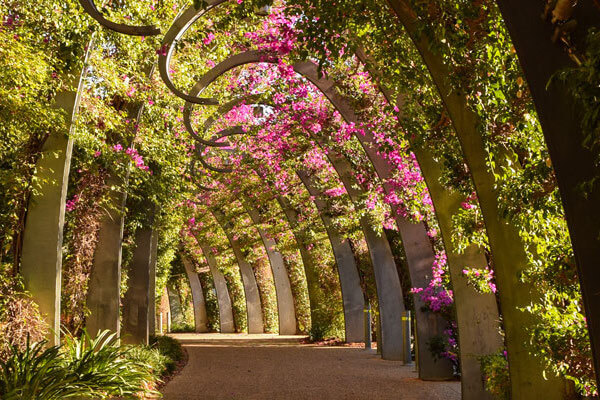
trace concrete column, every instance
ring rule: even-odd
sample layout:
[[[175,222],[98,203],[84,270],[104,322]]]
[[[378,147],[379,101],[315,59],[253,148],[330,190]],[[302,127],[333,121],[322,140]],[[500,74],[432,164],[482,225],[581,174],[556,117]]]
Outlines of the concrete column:
[[[600,222],[600,190],[596,187],[583,191],[581,187],[595,181],[600,174],[597,159],[598,152],[588,146],[585,133],[582,128],[582,116],[578,111],[582,109],[574,100],[566,85],[555,80],[551,86],[547,84],[557,72],[576,66],[564,47],[554,42],[552,38],[561,23],[552,24],[549,20],[540,18],[546,3],[523,2],[512,0],[496,0],[510,34],[535,105],[556,176],[566,217],[578,272],[586,318],[592,350],[597,383],[600,383],[600,278],[598,272],[598,261],[600,257],[600,241],[597,233]],[[570,24],[576,23],[576,29],[569,33],[569,41],[582,52],[587,46],[584,42],[591,27],[598,28],[599,15],[597,2],[579,1],[574,8]]]
[[[26,290],[30,292],[41,313],[51,330],[48,340],[50,345],[59,344],[60,327],[63,231],[65,214],[65,207],[73,143],[70,137],[77,116],[88,57],[94,42],[90,41],[81,76],[68,86],[76,89],[58,93],[54,100],[54,107],[63,110],[67,114],[66,129],[47,138],[42,148],[42,153],[36,164],[35,178],[40,186],[30,197],[24,231],[20,272],[23,276]]]
[[[296,334],[296,323],[294,301],[292,294],[289,278],[282,255],[276,249],[277,244],[274,239],[269,238],[265,231],[260,227],[261,219],[257,210],[244,203],[246,209],[257,229],[265,247],[270,263],[275,284],[278,307],[279,323],[279,334],[284,335],[292,335]]]
[[[491,394],[484,389],[479,357],[495,353],[504,345],[500,334],[499,313],[494,294],[482,294],[469,287],[461,271],[467,266],[474,268],[486,268],[487,260],[482,250],[473,245],[459,254],[452,241],[452,216],[458,212],[464,199],[459,193],[448,190],[440,184],[443,167],[432,155],[420,146],[414,146],[413,149],[433,202],[446,252],[454,297],[454,302],[458,327],[458,340],[460,349],[461,383],[461,391],[463,400],[491,400]],[[381,75],[375,68],[373,62],[367,62],[368,56],[359,49],[358,56],[370,69],[371,74],[377,78]],[[384,87],[379,87],[387,100],[394,104],[394,99],[403,98],[393,94]],[[411,239],[404,239],[413,235],[403,235],[404,247],[411,249]],[[372,135],[368,132],[364,139],[372,142]],[[378,163],[380,171],[385,167]]]
[[[152,237],[152,242],[150,264],[150,277],[149,275],[150,283],[148,289],[148,310],[149,332],[150,335],[155,335],[156,329],[156,278],[157,258],[159,234],[153,234]]]
[[[122,250],[122,245],[125,216],[125,205],[127,198],[127,191],[120,192],[110,191],[110,205],[102,216],[98,233],[97,244],[94,253],[93,266],[90,278],[87,302],[87,306],[91,313],[86,323],[87,331],[93,335],[101,329],[109,329],[115,332],[119,332],[119,301],[114,299],[120,297]],[[126,107],[129,117],[139,123],[144,109],[144,104],[133,103]],[[121,178],[113,171],[107,181],[109,187],[127,186],[129,179],[129,169],[125,178]],[[148,317],[150,321],[150,334],[154,334],[155,318]],[[144,71],[144,75],[151,76],[154,67],[150,64]],[[154,286],[154,274],[150,277],[152,289]],[[145,204],[150,210],[154,206]]]
[[[360,222],[368,247],[374,270],[378,296],[381,325],[380,343],[382,348],[382,355],[383,359],[403,361],[404,357],[404,350],[402,332],[402,314],[405,310],[401,286],[390,244],[384,235],[375,231],[367,217],[361,217]],[[330,145],[328,137],[313,135],[320,146],[327,149],[327,156],[354,203],[358,204],[364,192],[360,185],[353,176],[352,167],[348,160]]]
[[[474,268],[485,268],[489,264],[482,250],[475,246],[471,246],[461,253],[454,247],[452,240],[452,221],[451,216],[455,214],[461,206],[463,199],[457,192],[450,192],[440,184],[442,166],[438,164],[430,154],[421,149],[416,152],[422,172],[427,182],[430,194],[432,198],[446,251],[453,291],[458,328],[458,339],[460,351],[462,398],[466,400],[492,399],[491,395],[484,388],[479,357],[496,353],[502,348],[503,342],[500,332],[499,314],[495,295],[478,293],[474,288],[468,286],[467,280],[462,271],[466,266]]]
[[[190,283],[191,290],[194,310],[195,332],[200,333],[204,333],[208,332],[208,320],[205,301],[202,287],[198,275],[194,269],[193,265],[187,257],[182,256],[183,263]]]
[[[364,310],[365,306],[364,295],[360,283],[360,278],[354,255],[348,239],[342,236],[329,216],[327,212],[327,203],[321,199],[324,195],[312,182],[308,174],[304,171],[297,171],[297,174],[309,192],[311,196],[315,197],[315,204],[326,229],[336,261],[339,276],[344,308],[346,339],[348,343],[357,342],[362,342],[365,340],[364,331]]]
[[[148,226],[139,228],[136,232],[135,239],[136,246],[134,251],[133,258],[130,268],[128,281],[129,287],[125,295],[123,303],[123,334],[122,339],[124,343],[131,344],[148,344],[149,338],[149,311],[150,273],[152,257],[152,247],[153,237],[158,233]]]
[[[97,244],[94,253],[93,266],[89,280],[86,306],[91,311],[86,320],[86,328],[89,334],[93,336],[101,330],[107,329],[120,334],[120,295],[121,275],[122,245],[124,222],[124,209],[126,193],[118,192],[110,192],[110,206],[103,214],[98,233]],[[107,182],[110,186],[119,183],[114,175]]]
[[[320,324],[322,329],[329,329],[343,313],[343,303],[339,309],[332,307],[331,292],[326,290],[327,286],[332,287],[331,283],[323,282],[319,278],[319,268],[323,268],[315,257],[314,253],[310,250],[310,244],[303,239],[308,235],[300,226],[298,220],[298,211],[294,208],[286,197],[279,196],[278,201],[291,228],[304,265],[311,309],[311,324],[313,328]],[[335,286],[336,292],[340,288],[339,283],[335,282]]]
[[[263,322],[263,318],[261,301],[257,283],[252,266],[246,259],[242,251],[240,243],[234,238],[230,229],[230,225],[227,220],[223,212],[219,210],[212,210],[213,215],[225,233],[231,246],[237,261],[242,279],[245,295],[247,308],[248,322],[248,333],[264,333]]]
[[[235,328],[231,300],[229,294],[226,281],[224,275],[218,268],[216,260],[209,247],[202,244],[200,244],[201,249],[210,269],[217,294],[218,305],[219,307],[220,329],[220,333],[235,333]]]
[[[529,341],[530,335],[528,331],[534,324],[534,316],[520,310],[531,304],[532,299],[539,295],[535,287],[519,281],[516,277],[520,276],[529,264],[523,242],[516,227],[504,217],[499,203],[495,177],[488,167],[488,153],[479,128],[481,122],[479,117],[468,104],[465,91],[455,88],[449,79],[453,72],[445,65],[442,55],[431,51],[436,46],[426,36],[420,34],[420,22],[414,12],[405,0],[387,0],[421,55],[452,122],[476,189],[493,258],[505,332],[505,341],[509,359],[511,383],[511,394],[513,398],[528,398],[563,399],[565,391],[565,381],[561,378],[543,374],[544,369],[543,360],[537,355],[529,351],[523,344]]]
[[[402,240],[407,260],[408,270],[413,287],[427,287],[434,259],[434,252],[426,231],[424,224],[414,224],[396,213],[396,220]],[[319,87],[340,113],[346,121],[355,123],[359,121],[349,100],[339,95],[333,82],[319,76],[316,64],[306,62],[296,64],[295,69],[300,72]],[[393,176],[393,167],[380,153],[372,132],[366,130],[363,135],[355,135],[365,151],[379,178],[384,182],[383,186],[386,193],[391,194],[395,190],[387,183]],[[417,334],[420,338],[420,343],[428,343],[435,337],[443,334],[446,324],[445,320],[439,315],[423,311],[423,303],[418,295],[414,297],[417,325]],[[435,360],[433,354],[428,351],[419,352],[419,375],[421,379],[437,380],[442,379],[451,379],[453,375],[453,369],[451,363],[447,360]]]
[[[170,302],[166,286],[164,290],[161,295],[159,309],[159,320],[158,318],[159,326],[159,332],[161,335],[168,332],[168,326],[169,322],[168,322],[170,311]]]
[[[181,302],[178,293],[174,287],[167,285],[167,291],[169,299],[171,317],[173,322],[184,322],[184,316]]]

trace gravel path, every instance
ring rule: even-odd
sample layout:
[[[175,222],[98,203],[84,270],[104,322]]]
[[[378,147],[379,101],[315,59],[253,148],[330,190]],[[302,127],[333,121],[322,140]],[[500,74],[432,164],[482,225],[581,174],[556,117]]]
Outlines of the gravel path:
[[[269,400],[318,399],[381,399],[460,400],[460,382],[424,382],[417,379],[414,367],[403,366],[400,362],[383,361],[376,355],[359,348],[300,345],[298,336],[193,334],[172,335],[183,343],[189,354],[189,362],[180,373],[163,390],[165,400],[220,399],[265,399]]]

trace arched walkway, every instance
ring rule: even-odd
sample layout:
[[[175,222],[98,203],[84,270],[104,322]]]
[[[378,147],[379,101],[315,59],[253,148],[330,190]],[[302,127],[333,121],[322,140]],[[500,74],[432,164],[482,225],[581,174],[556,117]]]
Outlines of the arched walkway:
[[[600,365],[600,282],[597,266],[600,249],[600,1],[531,0],[522,6],[517,0],[408,0],[324,2],[320,0],[164,0],[120,2],[74,1],[57,8],[51,0],[39,0],[30,6],[0,1],[0,188],[0,362],[31,348],[30,333],[67,359],[65,348],[89,333],[92,339],[114,332],[114,347],[161,353],[161,349],[146,347],[158,332],[195,332],[175,335],[189,353],[189,363],[164,389],[166,398],[321,399],[435,399],[488,400],[495,398],[560,400],[598,397]],[[149,372],[131,393],[140,393],[160,380],[151,362],[143,366]],[[116,360],[142,369],[133,359],[116,353]],[[66,359],[59,368],[73,368]]]
[[[401,362],[382,360],[374,351],[370,352],[358,347],[305,345],[301,343],[302,337],[294,336],[254,335],[177,334],[172,335],[182,342],[189,355],[188,363],[181,372],[162,389],[165,400],[225,399],[271,399],[275,400],[336,399],[395,399],[460,400],[460,385],[459,381],[443,382],[427,382],[418,380],[414,366],[404,366]]]

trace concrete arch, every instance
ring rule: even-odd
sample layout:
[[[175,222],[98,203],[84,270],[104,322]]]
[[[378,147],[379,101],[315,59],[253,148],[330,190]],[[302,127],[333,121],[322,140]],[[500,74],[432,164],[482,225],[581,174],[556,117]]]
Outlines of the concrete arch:
[[[263,322],[263,318],[261,302],[258,287],[252,266],[249,263],[243,253],[239,242],[233,237],[232,233],[229,229],[228,223],[224,213],[220,210],[212,208],[211,212],[223,230],[230,244],[237,261],[240,271],[244,288],[247,308],[248,322],[248,333],[264,333]]]
[[[434,261],[433,252],[424,228],[419,230],[415,229],[406,221],[400,221],[405,223],[398,226],[404,231],[404,237],[419,245],[416,251],[408,250],[406,255],[410,255],[409,266],[413,266],[412,270],[414,278],[419,277],[423,280],[426,272]],[[230,57],[219,64],[202,77],[192,90],[191,95],[200,94],[212,82],[225,72],[237,66],[251,63],[264,62],[276,62],[277,58],[274,54],[257,51],[248,51]],[[319,88],[348,122],[358,121],[351,107],[333,89],[335,84],[331,81],[319,77],[317,66],[310,62],[302,62],[294,64],[295,71],[308,79]],[[422,377],[431,379],[447,377],[451,377],[452,371],[449,364],[437,363],[429,352],[419,352]],[[436,316],[422,314],[418,325],[421,330],[421,336],[424,344],[431,337],[443,331],[443,326]],[[373,231],[371,235],[366,232],[371,249],[379,249],[381,253],[393,258],[388,242],[387,248]],[[184,109],[184,120],[187,128],[197,136],[191,124],[191,104],[187,103]],[[341,169],[350,168],[346,173],[345,179],[350,179],[352,169],[349,165],[343,166],[338,160],[338,167],[334,162],[335,158],[329,157],[341,178]],[[378,154],[370,145],[359,137],[367,153],[371,157]],[[378,156],[373,164],[377,166],[386,165],[382,163],[383,159]],[[344,183],[352,198],[350,187],[350,180]],[[362,229],[371,229],[368,223],[364,220]],[[355,191],[354,196],[355,202],[361,195]],[[388,262],[387,267],[395,266],[394,262]],[[427,257],[431,262],[428,269],[427,262]],[[401,294],[400,284],[398,280],[398,288]],[[388,166],[388,172],[391,176],[391,170]],[[401,338],[401,326],[398,326]],[[380,265],[374,261],[375,266]]]
[[[292,335],[296,334],[296,322],[294,302],[289,278],[282,255],[276,249],[277,245],[275,241],[269,237],[261,226],[261,218],[259,212],[245,201],[245,199],[240,199],[242,202],[246,211],[252,220],[258,231],[268,256],[272,271],[275,284],[278,308],[279,324],[279,334],[284,335]]]
[[[222,333],[235,333],[235,327],[233,315],[232,304],[224,274],[219,269],[216,260],[209,247],[201,241],[199,237],[195,236],[206,260],[213,278],[214,285],[216,290],[219,309],[220,331]]]
[[[548,82],[557,72],[575,65],[565,50],[550,39],[558,28],[538,17],[543,13],[545,4],[504,0],[496,0],[514,45],[534,102],[555,171],[574,251],[592,349],[597,383],[600,383],[600,279],[598,275],[597,266],[600,255],[600,244],[598,238],[598,228],[600,224],[600,191],[596,187],[583,197],[579,189],[580,185],[595,180],[600,173],[595,156],[585,145],[579,117],[575,111],[576,106],[565,88],[557,82],[548,87]],[[577,30],[570,34],[572,40],[579,45],[590,27],[599,27],[600,14],[597,6],[591,2],[577,2],[572,19],[577,22]]]
[[[127,198],[127,189],[121,192],[111,190],[109,196],[111,205],[102,214],[100,225],[97,235],[97,243],[94,252],[93,262],[86,305],[90,311],[90,316],[86,322],[86,326],[91,335],[100,330],[108,329],[115,332],[120,332],[120,312],[119,307],[121,292],[122,245],[125,219],[125,209]],[[145,107],[144,103],[135,103],[126,108],[129,116],[139,124]],[[128,173],[124,179],[119,177],[114,171],[110,171],[110,175],[107,179],[107,186],[111,187],[128,186]],[[152,311],[149,324],[150,334],[154,334],[154,302],[148,311]],[[136,244],[151,252],[152,246],[148,247],[145,237],[140,237],[141,242],[137,242],[138,238],[136,236]],[[154,71],[154,64],[152,64],[143,70],[146,77],[151,77]],[[155,211],[151,211],[152,216],[141,229],[152,230],[150,225]],[[149,210],[155,207],[148,202],[145,206]],[[152,254],[138,256],[143,257],[152,257]],[[150,273],[155,275],[154,265]],[[133,140],[127,147],[133,147]],[[134,337],[139,335],[135,333],[131,333]],[[154,299],[154,292],[150,298]],[[151,283],[152,289],[155,283]],[[134,269],[139,267],[133,265]]]
[[[172,323],[173,324],[179,321],[183,321],[184,317],[182,309],[182,305],[179,296],[179,294],[173,286],[167,285],[166,287],[167,291],[167,295],[169,299],[169,303]]]
[[[479,118],[469,106],[464,93],[453,88],[449,80],[451,74],[442,57],[431,50],[434,46],[426,36],[419,34],[419,22],[416,14],[405,0],[388,0],[389,4],[415,45],[428,69],[442,101],[451,119],[458,138],[477,193],[491,249],[503,318],[511,381],[511,393],[514,398],[530,398],[543,397],[549,400],[563,398],[565,391],[565,382],[562,378],[543,376],[544,367],[541,360],[531,353],[522,345],[529,340],[528,328],[533,318],[520,310],[529,305],[537,289],[516,279],[528,265],[523,243],[516,228],[504,218],[499,206],[494,177],[487,167],[487,152],[478,128],[480,123]]]
[[[154,293],[155,289],[151,282],[151,269],[155,268],[152,262],[153,246],[154,239],[158,236],[158,232],[149,224],[137,229],[135,236],[136,245],[129,273],[129,286],[123,301],[122,339],[124,343],[135,344],[149,344],[150,328],[149,320],[155,316],[150,313],[149,305],[151,300],[150,292]],[[91,314],[87,326],[92,327],[100,322],[93,317],[104,317],[102,313]],[[105,300],[98,297],[88,297],[88,304],[93,300]],[[102,304],[96,304],[95,310],[102,310]],[[98,330],[91,330],[90,334],[95,334]],[[117,315],[119,315],[119,308],[117,307]]]
[[[208,319],[205,300],[203,290],[197,273],[195,272],[194,267],[188,257],[182,256],[182,261],[190,284],[194,313],[195,332],[200,333],[204,333],[208,332]]]
[[[324,195],[313,183],[308,174],[304,171],[297,171],[297,175],[311,195],[315,197],[314,203],[318,210],[328,235],[336,261],[341,286],[344,309],[346,336],[346,342],[364,342],[365,338],[364,324],[365,324],[365,295],[361,287],[360,278],[353,251],[351,247],[348,239],[343,237],[333,223],[332,219],[326,214],[327,207],[324,201],[320,200]]]
[[[491,399],[491,394],[486,391],[483,384],[484,380],[479,359],[482,356],[496,353],[504,344],[500,333],[499,312],[494,294],[482,294],[467,285],[467,281],[462,272],[465,266],[484,269],[488,265],[487,258],[481,249],[476,246],[471,246],[462,252],[458,251],[452,240],[452,216],[458,212],[464,199],[459,193],[450,191],[440,184],[443,167],[428,151],[414,144],[413,150],[432,199],[436,216],[445,248],[452,286],[458,329],[458,340],[460,349],[461,387],[462,399],[469,400]],[[359,48],[357,55],[373,77],[379,80],[381,73],[363,50]],[[394,93],[379,84],[381,92],[390,104],[395,104],[394,99],[402,98],[401,94]],[[403,104],[397,104],[401,113]]]
[[[323,301],[327,301],[327,295],[321,286],[318,274],[318,262],[309,249],[309,243],[303,240],[305,233],[303,228],[301,228],[298,219],[298,212],[291,204],[288,198],[282,196],[278,196],[277,200],[284,213],[293,233],[305,267],[311,307],[311,323],[313,327],[317,324],[323,324],[322,318],[331,318],[331,312],[326,315],[318,311],[323,305],[319,304],[319,298]],[[361,325],[356,329],[352,330],[360,321],[353,321],[354,314],[349,311],[347,314],[344,305],[342,290],[342,311],[344,316],[345,340],[349,343],[360,342],[364,340],[364,333]],[[364,314],[362,308],[354,313]],[[346,322],[347,317],[350,317],[350,321]]]
[[[365,218],[361,218],[361,226],[368,244],[375,272],[379,296],[386,296],[385,300],[380,298],[380,308],[382,316],[382,329],[383,357],[389,359],[404,360],[404,354],[401,313],[404,309],[402,293],[394,259],[389,244],[385,238],[374,231],[370,224]],[[356,203],[362,194],[361,190],[354,188],[359,186],[352,176],[352,168],[342,155],[330,149],[327,155],[351,197]],[[326,142],[317,138],[321,147],[331,148]],[[253,54],[260,54],[258,51]],[[388,344],[386,349],[386,339]]]
[[[315,203],[326,229],[336,261],[342,294],[345,322],[346,342],[364,342],[364,310],[365,306],[364,295],[360,285],[360,279],[353,252],[347,239],[343,239],[326,213],[324,203],[316,199]],[[302,243],[297,242],[306,268],[309,290],[318,290],[316,281],[312,277],[310,256],[303,247]],[[218,132],[209,140],[203,141],[209,145],[213,143],[223,144],[219,140],[228,136],[246,134],[240,126],[225,129]],[[223,115],[242,102],[251,102],[258,101],[260,96],[256,95],[233,100],[219,107],[215,116]],[[296,214],[286,197],[280,196],[278,200],[291,226],[297,225]],[[300,172],[297,172],[304,186],[313,196],[318,197],[322,195],[308,178],[303,180]],[[217,121],[214,116],[209,118],[202,124],[205,132]],[[316,306],[311,299],[311,309]]]
[[[88,62],[94,43],[93,35],[88,44],[82,70],[79,76],[72,79],[66,87],[73,87],[77,90],[66,90],[58,93],[55,98],[55,106],[63,110],[67,117],[67,130],[47,138],[42,148],[42,154],[36,163],[35,176],[41,184],[38,190],[33,192],[29,199],[23,237],[20,272],[23,277],[26,290],[30,292],[51,332],[48,339],[50,345],[57,345],[60,341],[60,326],[63,232],[66,200],[73,144],[71,136],[77,118]]]

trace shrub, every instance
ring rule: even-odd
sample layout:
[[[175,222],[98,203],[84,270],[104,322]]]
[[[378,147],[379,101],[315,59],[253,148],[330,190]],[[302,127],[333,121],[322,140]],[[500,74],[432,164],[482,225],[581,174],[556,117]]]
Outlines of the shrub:
[[[50,400],[66,398],[83,395],[87,392],[86,388],[76,382],[76,376],[68,371],[64,366],[60,356],[59,347],[54,346],[44,350],[45,342],[39,342],[31,346],[28,344],[23,348],[14,345],[10,347],[11,352],[4,362],[0,360],[0,398],[7,400]]]
[[[189,324],[184,322],[185,323],[173,323],[171,327],[171,332],[174,333],[190,333],[195,332],[195,327],[193,324]]]
[[[152,348],[157,350],[162,355],[168,358],[169,361],[165,364],[165,369],[162,374],[170,374],[175,370],[177,363],[183,360],[185,356],[184,351],[180,343],[176,340],[168,336],[153,336],[150,342]]]
[[[485,389],[493,395],[495,399],[502,400],[510,400],[510,379],[508,366],[508,362],[505,355],[506,351],[502,353],[489,355],[479,358],[484,381]]]
[[[9,265],[4,265],[0,267],[0,360],[6,360],[13,351],[14,345],[21,350],[25,350],[29,344],[28,339],[34,342],[43,340],[47,333],[48,327],[39,312],[38,307],[24,290],[22,279],[20,276],[14,277],[8,272]]]
[[[7,400],[55,400],[75,397],[105,399],[116,397],[131,398],[138,394],[148,394],[153,393],[148,387],[148,383],[154,380],[152,366],[146,362],[129,356],[131,348],[118,346],[116,335],[104,330],[94,340],[85,333],[81,339],[66,334],[64,345],[50,347],[44,350],[47,343],[43,341],[32,345],[28,342],[23,349],[17,346],[11,346],[11,353],[4,362],[0,360],[0,398]]]
[[[94,340],[86,333],[79,339],[66,334],[62,353],[65,361],[65,368],[77,376],[79,382],[96,392],[95,396],[102,398],[109,398],[113,396],[132,396],[140,392],[146,392],[147,383],[153,381],[152,366],[146,362],[128,357],[131,348],[118,346],[117,335],[108,331],[101,331]]]

